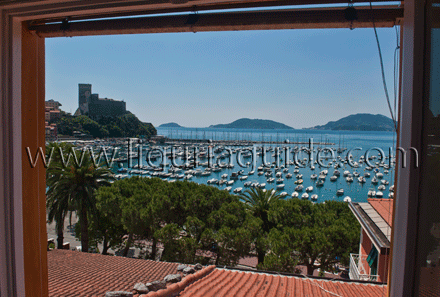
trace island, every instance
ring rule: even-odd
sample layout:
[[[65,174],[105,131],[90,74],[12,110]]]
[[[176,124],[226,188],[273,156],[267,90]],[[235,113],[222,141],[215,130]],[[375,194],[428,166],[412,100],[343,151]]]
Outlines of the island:
[[[174,122],[169,122],[171,123],[165,123],[158,126],[158,127],[165,128],[179,128],[183,127],[178,124]]]
[[[295,129],[282,123],[276,122],[271,120],[253,119],[246,118],[242,118],[228,124],[221,124],[213,125],[209,126],[209,128],[213,128],[246,129]]]
[[[379,114],[358,113],[340,119],[336,121],[331,121],[324,125],[320,125],[310,128],[305,129],[328,130],[341,130],[364,131],[394,131],[394,125],[392,119],[383,115]]]

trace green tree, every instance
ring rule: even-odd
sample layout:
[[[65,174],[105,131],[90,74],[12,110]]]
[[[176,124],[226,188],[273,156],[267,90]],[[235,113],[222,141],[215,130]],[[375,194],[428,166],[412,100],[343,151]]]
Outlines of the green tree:
[[[50,165],[47,171],[48,176],[47,183],[49,187],[47,194],[51,201],[50,205],[57,205],[57,212],[64,207],[71,207],[77,211],[81,228],[81,240],[82,250],[88,252],[88,213],[96,211],[95,198],[95,192],[100,186],[109,185],[114,178],[113,174],[109,169],[101,167],[95,167],[91,159],[89,152],[83,152],[83,157],[81,157],[81,152],[71,152],[80,160],[79,164],[72,162],[66,166],[61,162],[55,162]]]
[[[268,246],[267,237],[270,231],[274,225],[269,219],[269,211],[272,205],[276,204],[278,200],[282,197],[273,190],[265,190],[258,188],[253,188],[247,190],[242,194],[240,196],[253,216],[261,220],[261,228],[259,233],[256,238],[255,243],[255,247],[257,254],[258,260],[258,264],[263,264],[265,256],[267,252]]]
[[[314,204],[307,200],[291,199],[284,201],[280,201],[270,210],[269,217],[278,226],[270,231],[269,238],[271,253],[264,265],[266,269],[278,269],[292,272],[294,265],[305,265],[307,269],[307,274],[312,275],[315,269],[332,270],[335,264],[340,263],[347,265],[349,261],[349,255],[358,249],[360,226],[345,202],[326,201],[326,203]]]
[[[51,142],[46,145],[47,160],[50,159],[49,168],[46,172],[47,185],[48,189],[46,200],[46,206],[48,214],[48,223],[53,223],[55,220],[57,236],[57,248],[62,250],[64,239],[64,223],[67,213],[72,210],[68,200],[65,196],[60,196],[52,190],[56,185],[55,181],[59,180],[61,176],[56,174],[53,169],[61,165],[61,153],[66,157],[68,152],[73,146],[72,144],[61,142],[62,143],[55,142]]]

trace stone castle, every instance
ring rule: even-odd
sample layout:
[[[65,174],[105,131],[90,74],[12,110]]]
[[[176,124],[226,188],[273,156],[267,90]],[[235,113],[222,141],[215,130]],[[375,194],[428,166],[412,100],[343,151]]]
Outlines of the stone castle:
[[[126,113],[126,102],[107,98],[99,98],[99,94],[92,94],[92,84],[79,84],[79,94],[78,99],[79,107],[75,114],[76,115],[86,115],[92,119],[97,120],[104,117],[116,117],[122,115]]]

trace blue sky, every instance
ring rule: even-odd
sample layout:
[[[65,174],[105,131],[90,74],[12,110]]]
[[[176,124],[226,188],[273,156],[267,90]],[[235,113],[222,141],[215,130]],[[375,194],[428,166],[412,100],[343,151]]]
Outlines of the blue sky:
[[[78,83],[92,83],[92,92],[104,97],[127,101],[127,109],[142,119],[156,126],[171,121],[187,127],[206,127],[212,124],[227,123],[243,117],[275,120],[296,128],[301,128],[324,124],[354,113],[389,114],[383,87],[377,46],[373,29],[281,30],[257,31],[180,33],[102,36],[46,39],[46,99],[58,100],[65,111],[74,113],[78,105]],[[396,33],[394,28],[379,28],[378,33],[381,46],[390,97],[393,98],[393,60],[396,43]]]

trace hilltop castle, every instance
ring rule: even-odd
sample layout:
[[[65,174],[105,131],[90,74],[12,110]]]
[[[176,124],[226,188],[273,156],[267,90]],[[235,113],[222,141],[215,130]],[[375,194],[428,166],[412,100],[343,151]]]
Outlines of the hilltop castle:
[[[116,117],[122,115],[126,113],[126,102],[107,98],[99,98],[99,94],[92,94],[91,90],[92,86],[91,84],[79,84],[79,94],[78,99],[79,107],[75,114],[76,115],[87,115],[92,119],[97,120],[103,117]]]

